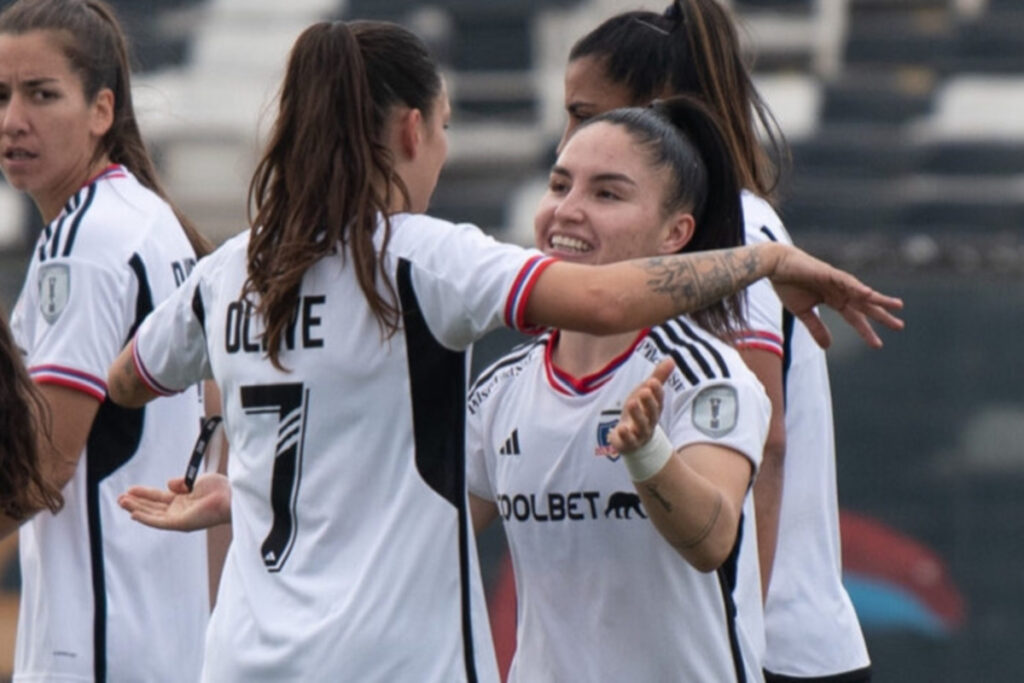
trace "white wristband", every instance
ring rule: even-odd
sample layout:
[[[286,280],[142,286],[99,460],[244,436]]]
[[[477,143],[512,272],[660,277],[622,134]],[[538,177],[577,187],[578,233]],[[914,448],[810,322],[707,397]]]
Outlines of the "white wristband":
[[[633,482],[645,481],[659,472],[665,465],[671,457],[673,450],[670,440],[659,424],[649,441],[635,451],[621,454]]]

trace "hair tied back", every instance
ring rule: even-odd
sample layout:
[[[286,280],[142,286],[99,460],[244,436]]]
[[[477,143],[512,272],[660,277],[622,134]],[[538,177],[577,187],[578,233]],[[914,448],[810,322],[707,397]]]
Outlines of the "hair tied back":
[[[669,22],[671,26],[671,30],[674,31],[680,27],[684,22],[684,11],[682,5],[682,0],[674,0],[664,12],[662,16],[665,20]]]

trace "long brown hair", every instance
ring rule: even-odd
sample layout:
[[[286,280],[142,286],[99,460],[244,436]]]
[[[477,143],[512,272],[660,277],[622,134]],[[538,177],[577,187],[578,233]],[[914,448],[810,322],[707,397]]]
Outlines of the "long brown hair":
[[[197,255],[201,257],[212,251],[212,245],[170,201],[160,182],[140,132],[134,111],[131,88],[131,71],[127,39],[112,8],[101,0],[17,0],[0,14],[0,33],[23,34],[32,31],[52,31],[72,69],[81,79],[86,101],[91,102],[103,88],[110,89],[114,96],[113,123],[96,148],[94,161],[106,155],[114,163],[122,164],[145,186],[170,204]]]
[[[43,426],[49,424],[49,409],[25,371],[19,351],[15,345],[2,312],[0,312],[0,512],[17,521],[44,507],[56,512],[63,506],[63,499],[59,491],[48,482],[40,470],[39,450],[41,435],[47,434]]]
[[[732,157],[717,119],[701,100],[688,96],[676,96],[645,107],[615,109],[589,119],[581,124],[577,130],[603,121],[624,128],[637,146],[646,153],[652,166],[670,169],[671,180],[663,197],[663,212],[688,211],[693,215],[696,224],[693,236],[680,251],[684,253],[736,247],[744,243],[744,234],[739,184]],[[744,326],[744,295],[741,291],[690,315],[700,326],[723,339]]]
[[[709,105],[722,122],[727,143],[735,160],[742,186],[767,199],[771,199],[778,185],[780,173],[772,157],[784,163],[789,157],[783,134],[767,106],[757,91],[742,53],[735,25],[727,9],[717,0],[676,0],[661,14],[645,11],[632,11],[613,16],[577,42],[570,51],[570,61],[591,56],[602,62],[606,76],[613,82],[627,87],[639,106],[660,97],[685,94],[697,96]],[[768,154],[759,142],[755,120],[765,133],[772,155]]]
[[[360,288],[387,339],[399,328],[400,316],[396,294],[372,240],[380,216],[384,218],[382,254],[391,236],[387,214],[393,202],[392,188],[397,188],[408,205],[408,191],[397,174],[385,138],[385,124],[396,104],[419,110],[429,118],[442,85],[436,65],[421,41],[406,29],[386,22],[339,22],[314,24],[302,33],[292,48],[280,96],[279,112],[269,142],[249,187],[251,235],[248,247],[248,276],[242,295],[256,294],[256,308],[265,323],[264,344],[271,362],[279,369],[282,334],[296,309],[303,274],[319,260],[340,250],[341,259],[351,258]],[[377,280],[383,280],[384,294],[378,290]]]

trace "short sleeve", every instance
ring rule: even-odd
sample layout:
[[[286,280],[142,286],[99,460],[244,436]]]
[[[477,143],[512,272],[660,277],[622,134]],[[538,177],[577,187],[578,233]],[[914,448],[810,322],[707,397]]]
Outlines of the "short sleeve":
[[[730,448],[744,455],[751,462],[755,472],[760,465],[771,412],[771,405],[763,389],[753,376],[745,374],[741,379],[706,382],[673,393],[669,401],[671,412],[667,411],[662,423],[675,449],[695,443],[708,443]],[[669,424],[664,424],[665,419],[671,420]]]
[[[783,314],[783,305],[766,277],[756,282],[747,289],[747,327],[739,331],[735,339],[735,347],[741,350],[762,350],[776,354],[781,358],[784,354],[784,338],[782,318]]]
[[[495,496],[487,460],[483,438],[480,412],[467,412],[466,423],[466,482],[468,491],[474,495],[493,502]]]
[[[147,317],[140,327],[133,341],[133,358],[138,375],[151,390],[160,395],[171,395],[180,392],[202,380],[212,378],[204,328],[205,312],[202,286],[203,260],[182,285]]]
[[[746,290],[748,326],[737,335],[734,346],[742,350],[763,350],[784,357],[783,306],[769,280],[763,277]],[[748,192],[743,193],[746,243],[753,244],[775,241],[788,242],[788,237],[777,214],[766,201]]]
[[[412,280],[418,301],[433,334],[446,346],[453,349],[463,349],[487,332],[503,325],[524,332],[538,332],[524,316],[530,295],[540,275],[554,260],[537,251],[498,242],[471,225],[453,226],[440,237],[434,256],[414,262],[412,270]]]
[[[34,381],[41,384],[53,384],[75,389],[102,401],[106,394],[107,370],[127,340],[131,325],[127,302],[134,299],[137,284],[127,277],[127,269],[119,270],[85,260],[68,257],[47,261],[36,268],[19,304],[19,342],[27,351],[26,364]],[[29,318],[33,324],[22,325]]]

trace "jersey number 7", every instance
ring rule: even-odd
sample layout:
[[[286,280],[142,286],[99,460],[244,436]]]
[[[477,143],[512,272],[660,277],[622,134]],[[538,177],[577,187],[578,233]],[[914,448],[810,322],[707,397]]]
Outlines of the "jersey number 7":
[[[292,548],[297,531],[296,506],[302,467],[303,449],[309,392],[300,382],[287,384],[241,386],[241,405],[247,414],[277,413],[278,426],[270,496],[273,519],[271,528],[261,547],[264,564],[271,573],[282,569]]]

